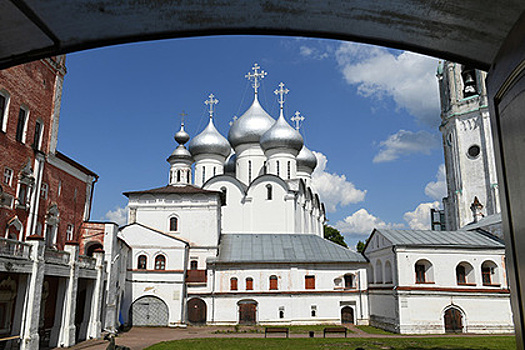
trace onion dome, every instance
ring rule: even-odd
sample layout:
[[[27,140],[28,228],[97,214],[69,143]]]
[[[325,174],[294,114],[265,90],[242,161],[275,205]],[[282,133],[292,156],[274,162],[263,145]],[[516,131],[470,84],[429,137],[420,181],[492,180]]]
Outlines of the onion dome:
[[[176,133],[174,137],[177,142],[181,145],[183,145],[190,140],[190,136],[184,129],[184,123],[181,124],[181,129]]]
[[[232,152],[232,153],[229,157],[224,164],[224,173],[226,173],[235,174],[236,170],[236,162],[237,156],[236,154]]]
[[[192,162],[193,160],[191,153],[187,150],[183,144],[181,144],[174,150],[168,159],[168,162],[172,163],[170,162],[177,160],[186,160]]]
[[[255,143],[259,143],[261,137],[276,121],[263,109],[258,100],[257,95],[255,95],[254,101],[249,109],[238,119],[234,122],[229,131],[228,139],[233,147],[236,147],[242,144]]]
[[[194,157],[201,154],[213,154],[220,155],[227,158],[231,151],[231,147],[226,138],[221,135],[218,131],[214,125],[212,117],[207,127],[198,135],[191,140],[189,144],[189,150]]]
[[[303,147],[299,153],[296,158],[297,163],[297,167],[305,167],[314,170],[317,165],[317,159],[313,152],[309,150],[306,146],[303,146]]]
[[[281,115],[271,128],[261,137],[260,144],[264,151],[277,148],[286,148],[291,150],[297,155],[303,146],[303,138],[297,130],[291,127],[285,119],[282,112]]]

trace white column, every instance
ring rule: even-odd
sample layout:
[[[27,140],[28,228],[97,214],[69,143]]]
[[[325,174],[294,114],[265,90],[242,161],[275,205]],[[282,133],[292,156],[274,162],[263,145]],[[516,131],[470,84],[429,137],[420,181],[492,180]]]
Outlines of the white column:
[[[104,289],[103,287],[104,283],[105,266],[104,261],[104,251],[95,251],[94,256],[96,260],[96,266],[97,276],[94,287],[92,295],[91,310],[88,328],[87,333],[87,339],[93,339],[100,338],[101,334],[101,320],[100,320],[102,301],[103,301]]]
[[[21,350],[39,350],[39,336],[38,331],[39,327],[42,289],[44,277],[44,269],[45,265],[44,258],[44,242],[41,237],[27,236],[27,242],[31,247],[30,257],[33,263],[31,274],[29,278],[29,285],[27,289],[25,309],[24,311],[25,317],[23,324],[22,340],[20,346]]]
[[[78,272],[79,268],[77,263],[79,254],[79,246],[68,241],[65,246],[64,250],[70,254],[70,262],[69,260],[70,273],[65,291],[64,302],[63,315],[58,344],[62,347],[68,347],[75,344],[76,327],[75,326],[76,304],[77,297],[78,277]]]

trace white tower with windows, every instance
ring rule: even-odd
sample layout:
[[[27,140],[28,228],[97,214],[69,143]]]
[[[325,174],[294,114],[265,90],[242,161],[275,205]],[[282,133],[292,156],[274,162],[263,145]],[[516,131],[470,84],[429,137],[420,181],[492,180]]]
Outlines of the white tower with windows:
[[[455,230],[475,221],[470,208],[476,196],[484,208],[483,216],[489,216],[500,212],[498,185],[495,166],[493,143],[489,115],[488,102],[485,81],[486,73],[452,62],[444,62],[439,65],[437,75],[439,83],[441,104],[441,130],[443,137],[447,185],[447,197],[443,199],[445,208],[446,230]]]
[[[184,120],[182,120],[180,130],[176,133],[174,138],[180,144],[173,152],[167,160],[170,164],[169,183],[171,185],[184,185],[191,184],[192,174],[191,166],[193,163],[193,159],[190,153],[184,145],[189,140],[190,136],[184,129]]]

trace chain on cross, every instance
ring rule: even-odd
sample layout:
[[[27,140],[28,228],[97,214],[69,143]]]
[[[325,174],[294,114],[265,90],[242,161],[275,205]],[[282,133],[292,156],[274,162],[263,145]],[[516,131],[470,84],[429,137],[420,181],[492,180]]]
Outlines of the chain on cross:
[[[284,88],[284,84],[282,81],[279,85],[279,89],[277,89],[273,92],[277,95],[279,95],[279,99],[278,103],[280,104],[281,111],[283,108],[285,100],[284,99],[284,95],[288,94],[289,90]]]
[[[213,116],[214,111],[214,107],[219,101],[219,100],[214,98],[216,97],[212,94],[210,94],[209,97],[209,99],[204,102],[205,104],[209,106],[209,113],[211,119]]]
[[[300,123],[306,119],[302,116],[301,116],[299,111],[296,111],[294,117],[291,118],[292,121],[295,122],[295,126],[296,130],[299,130],[300,126]]]
[[[248,72],[245,76],[249,81],[253,80],[252,86],[254,89],[256,95],[258,93],[258,89],[260,85],[260,80],[262,80],[267,74],[268,73],[263,70],[259,71],[260,67],[256,62],[252,68],[253,72],[254,73]]]

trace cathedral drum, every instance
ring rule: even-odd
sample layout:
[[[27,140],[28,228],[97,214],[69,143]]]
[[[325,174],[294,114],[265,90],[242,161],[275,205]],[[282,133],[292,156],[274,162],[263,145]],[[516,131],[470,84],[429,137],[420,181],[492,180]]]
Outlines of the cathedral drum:
[[[153,296],[148,296],[137,299],[132,305],[130,313],[131,322],[133,326],[168,326],[168,319],[169,313],[168,308],[165,302],[158,298]]]

